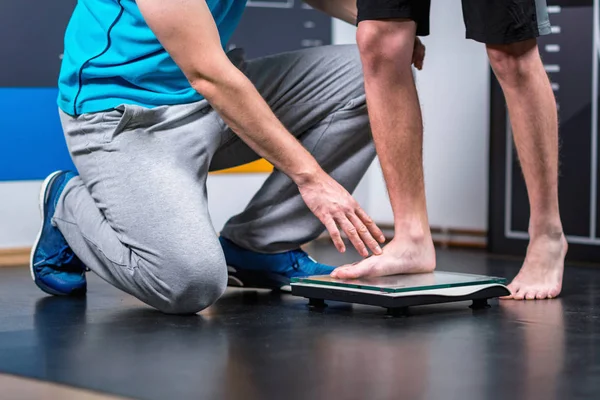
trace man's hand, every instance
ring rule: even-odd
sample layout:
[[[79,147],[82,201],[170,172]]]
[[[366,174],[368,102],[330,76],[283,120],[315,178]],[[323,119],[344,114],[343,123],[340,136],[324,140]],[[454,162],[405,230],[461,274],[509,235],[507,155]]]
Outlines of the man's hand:
[[[338,251],[345,252],[345,246],[338,228],[342,229],[361,256],[365,257],[369,255],[367,247],[376,255],[382,254],[382,250],[379,243],[385,243],[385,238],[382,232],[355,200],[342,186],[327,174],[323,174],[317,178],[299,186],[300,193],[306,204],[313,213],[326,227]]]
[[[426,50],[426,48],[419,38],[417,37],[415,40],[414,48],[413,52],[412,63],[418,70],[422,70],[423,67]]]

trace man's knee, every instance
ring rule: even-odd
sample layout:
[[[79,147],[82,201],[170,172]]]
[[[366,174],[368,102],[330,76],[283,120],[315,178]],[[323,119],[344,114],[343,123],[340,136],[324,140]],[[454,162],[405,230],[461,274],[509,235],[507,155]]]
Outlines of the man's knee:
[[[227,281],[227,274],[225,268],[223,273],[215,274],[194,274],[189,276],[189,280],[172,288],[166,302],[166,306],[161,311],[171,314],[194,314],[199,312],[216,302],[222,295],[226,289]]]
[[[194,314],[210,306],[222,296],[227,286],[227,268],[222,254],[215,254],[214,258],[196,251],[192,251],[167,258],[159,268],[165,271],[158,276],[160,281],[158,285],[157,296],[149,303],[164,313],[173,314]]]
[[[389,69],[394,70],[396,74],[404,69],[410,72],[415,40],[415,31],[416,27],[413,21],[363,21],[358,25],[357,36],[357,43],[360,51],[365,73],[372,73]]]
[[[490,62],[496,76],[503,84],[516,85],[527,79],[533,74],[539,73],[543,67],[540,58],[536,40],[532,39],[526,41],[509,44],[499,45],[487,45],[487,51]]]

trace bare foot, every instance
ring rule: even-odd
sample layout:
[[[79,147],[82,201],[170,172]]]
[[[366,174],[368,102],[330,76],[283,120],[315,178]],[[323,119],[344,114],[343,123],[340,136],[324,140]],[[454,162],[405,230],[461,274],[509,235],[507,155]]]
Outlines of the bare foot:
[[[562,287],[562,282],[564,267],[564,261],[568,247],[565,237],[561,233],[560,237],[555,237],[544,235],[531,239],[528,248],[526,257],[523,265],[519,273],[508,287],[512,294],[502,299],[528,300],[554,298],[560,294]]]
[[[382,255],[375,255],[354,264],[342,266],[334,270],[331,274],[332,278],[345,279],[354,279],[362,277],[369,277],[433,272],[436,266],[436,259],[434,246],[431,238],[429,235],[427,238],[415,240],[398,238],[393,239],[389,244],[384,247]]]

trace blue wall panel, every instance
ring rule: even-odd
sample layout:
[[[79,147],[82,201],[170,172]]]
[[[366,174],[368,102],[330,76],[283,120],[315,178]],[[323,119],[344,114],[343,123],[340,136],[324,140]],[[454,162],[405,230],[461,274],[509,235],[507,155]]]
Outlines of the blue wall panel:
[[[57,89],[53,88],[0,88],[0,181],[11,180],[30,180],[43,179],[51,172],[58,169],[70,169],[74,168],[65,144],[58,114],[58,108],[56,103]]]

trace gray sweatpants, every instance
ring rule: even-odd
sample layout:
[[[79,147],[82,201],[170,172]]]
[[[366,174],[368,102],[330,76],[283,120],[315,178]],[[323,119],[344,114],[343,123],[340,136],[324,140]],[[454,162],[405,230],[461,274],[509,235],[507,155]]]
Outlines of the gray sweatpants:
[[[131,105],[121,105],[114,110],[75,117],[60,113],[68,148],[80,176],[71,180],[60,198],[53,221],[74,251],[89,268],[109,283],[166,313],[195,313],[207,307],[219,298],[225,290],[227,279],[226,263],[207,209],[206,179],[209,171],[241,165],[259,158],[223,121],[204,99],[192,104],[159,107],[150,109]],[[277,116],[331,176],[352,192],[374,158],[375,152],[370,133],[359,56],[355,46],[329,46],[271,56],[244,63],[235,51],[229,56],[254,84]],[[318,236],[325,229],[304,204],[297,188],[287,176],[275,170],[242,213],[231,218],[221,234],[241,246],[261,252],[280,252],[294,249]]]

